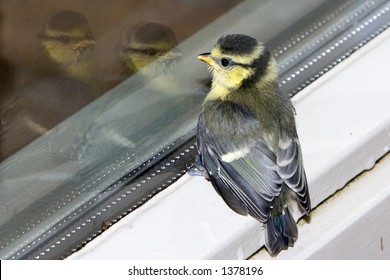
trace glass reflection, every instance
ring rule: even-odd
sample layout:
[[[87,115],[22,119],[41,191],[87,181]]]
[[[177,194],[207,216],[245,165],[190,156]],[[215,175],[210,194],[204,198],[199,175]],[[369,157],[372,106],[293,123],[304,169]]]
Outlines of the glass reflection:
[[[49,18],[37,36],[40,49],[37,57],[31,67],[31,72],[24,72],[24,78],[15,89],[11,97],[4,101],[4,114],[1,137],[4,153],[0,156],[5,157],[15,152],[38,137],[44,134],[56,125],[87,105],[101,94],[101,89],[96,74],[99,61],[93,47],[96,43],[87,19],[79,13],[74,11],[61,11]]]
[[[133,27],[130,31],[125,34],[123,42],[122,57],[130,73],[134,73],[140,71],[146,76],[150,76],[155,77],[164,74],[164,66],[168,66],[175,62],[175,58],[182,56],[182,53],[178,50],[176,37],[171,28],[165,25],[151,22],[152,23],[142,23]],[[162,67],[154,71],[144,69],[154,61],[161,63]]]
[[[37,3],[10,1],[3,3],[8,15],[4,35],[5,55],[16,74],[10,81],[10,88],[1,93],[2,102],[0,172],[0,256],[4,257],[29,240],[37,232],[46,230],[56,222],[87,201],[93,198],[126,174],[132,171],[188,132],[196,120],[205,94],[195,78],[189,79],[186,74],[191,67],[183,61],[189,51],[183,54],[178,44],[241,1],[214,1],[200,17],[188,17],[205,9],[196,1],[127,1],[91,6],[85,1],[67,1],[63,6],[50,1],[40,0],[40,9],[32,9]],[[7,73],[12,74],[11,67],[2,67]],[[139,19],[150,18],[154,21],[144,21]],[[189,60],[196,62],[192,54]],[[24,18],[32,19],[28,23]]]
[[[177,45],[177,40],[175,35],[171,28],[163,24],[151,22],[149,23],[140,23],[130,29],[125,35],[123,39],[123,45],[121,53],[121,57],[126,67],[126,71],[130,74],[139,73],[140,79],[134,83],[138,86],[149,83],[152,91],[157,91],[162,95],[178,97],[185,94],[186,80],[184,69],[180,69],[177,63],[183,55]]]
[[[146,91],[158,92],[168,98],[176,97],[177,108],[182,107],[183,99],[196,92],[194,83],[189,85],[184,68],[177,66],[183,55],[177,45],[185,39],[241,1],[237,0],[215,0],[211,3],[204,1],[159,1],[155,0],[143,1],[119,1],[114,4],[96,3],[92,7],[88,1],[70,1],[60,4],[44,0],[39,0],[39,9],[35,8],[38,3],[23,3],[19,1],[5,1],[3,7],[7,12],[4,44],[6,55],[16,67],[16,77],[12,82],[12,90],[2,90],[1,99],[1,140],[0,162],[6,159],[74,114],[108,91],[117,86],[131,76],[138,73],[126,90],[130,94],[148,84]],[[11,68],[6,68],[4,59],[2,65],[2,78],[12,74]],[[153,17],[153,22],[143,21]],[[191,16],[199,13],[198,17]]]
[[[155,151],[155,145],[163,139],[167,139],[182,129],[188,128],[189,121],[193,119],[200,107],[193,105],[199,104],[204,97],[203,92],[195,82],[190,82],[186,75],[181,59],[183,55],[178,46],[175,34],[169,26],[159,23],[149,22],[133,25],[123,35],[121,48],[119,55],[122,61],[124,81],[113,90],[109,92],[109,107],[106,102],[102,102],[104,108],[97,105],[92,113],[83,120],[87,120],[83,132],[79,133],[75,145],[75,149],[72,153],[73,157],[79,159],[89,157],[98,153],[101,155],[107,153],[112,155],[118,152],[132,153],[132,157],[150,155],[150,151]],[[104,112],[105,108],[110,108],[109,112]]]
[[[38,35],[39,43],[42,49],[42,53],[40,58],[38,58],[37,65],[35,69],[35,73],[40,72],[41,76],[55,75],[63,77],[68,77],[77,81],[86,86],[87,91],[84,93],[92,96],[99,96],[99,81],[96,75],[99,63],[98,58],[93,48],[96,43],[88,21],[82,14],[74,11],[61,11],[50,18],[44,25],[43,29]]]

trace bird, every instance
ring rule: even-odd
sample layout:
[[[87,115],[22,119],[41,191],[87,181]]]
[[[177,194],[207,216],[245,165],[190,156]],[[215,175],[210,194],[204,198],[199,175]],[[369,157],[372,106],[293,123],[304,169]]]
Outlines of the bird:
[[[131,83],[131,88],[128,92],[137,92],[145,96],[145,100],[149,100],[146,110],[153,113],[148,115],[146,119],[144,115],[137,114],[131,115],[131,121],[137,123],[131,134],[127,136],[135,143],[145,143],[145,133],[150,134],[161,132],[161,126],[167,127],[167,124],[176,123],[179,119],[188,118],[197,108],[194,104],[199,104],[204,97],[203,92],[199,90],[197,86],[188,79],[185,67],[180,63],[183,54],[179,48],[177,39],[175,34],[171,28],[163,23],[155,22],[141,22],[127,29],[122,39],[122,43],[120,54],[125,70],[124,76],[130,77]],[[173,130],[178,126],[171,126]],[[164,132],[169,132],[167,128]]]
[[[88,21],[83,15],[75,11],[65,10],[53,15],[50,19],[46,21],[38,35],[38,39],[42,52],[35,66],[34,72],[41,70],[44,76],[55,73],[59,76],[65,76],[81,82],[93,90],[94,94],[98,95],[98,80],[97,75],[99,64],[99,60],[94,50],[96,42],[93,35]]]
[[[183,69],[178,68],[177,63],[183,55],[178,46],[177,40],[175,35],[171,28],[161,23],[149,22],[144,23],[140,23],[132,27],[124,36],[120,55],[126,67],[126,72],[130,75],[139,73],[144,82],[149,84],[153,90],[164,93],[168,95],[181,95],[183,91],[185,77],[183,74]]]
[[[264,224],[265,246],[270,255],[274,256],[294,245],[298,237],[298,230],[290,209],[292,204],[297,203],[304,214],[309,215],[311,210],[311,204],[300,144],[296,128],[294,107],[289,97],[279,90],[277,64],[271,53],[262,43],[247,35],[241,34],[229,34],[221,36],[210,52],[201,54],[197,58],[207,64],[212,76],[211,88],[204,100],[198,121],[196,133],[198,154],[194,165],[210,182],[229,207],[240,215],[249,215]]]
[[[93,48],[96,43],[87,19],[81,14],[75,11],[64,10],[54,14],[44,23],[42,29],[38,31],[37,39],[41,51],[32,65],[26,66],[25,77],[20,84],[13,89],[12,95],[8,100],[2,111],[1,138],[3,148],[0,160],[7,158],[34,140],[47,132],[55,126],[87,105],[101,95],[100,87],[96,74],[99,62]]]

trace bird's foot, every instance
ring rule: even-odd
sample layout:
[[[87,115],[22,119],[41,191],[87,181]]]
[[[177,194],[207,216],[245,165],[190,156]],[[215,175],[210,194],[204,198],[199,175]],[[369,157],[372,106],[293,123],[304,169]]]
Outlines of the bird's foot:
[[[209,177],[207,172],[205,168],[201,162],[200,156],[198,155],[197,155],[194,162],[190,168],[189,167],[188,174],[191,176],[202,176],[209,180]]]

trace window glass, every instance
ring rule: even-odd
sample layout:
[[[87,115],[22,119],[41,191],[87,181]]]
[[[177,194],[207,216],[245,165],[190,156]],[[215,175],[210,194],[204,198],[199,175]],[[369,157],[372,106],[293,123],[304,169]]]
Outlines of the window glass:
[[[68,220],[81,212],[100,203],[98,196],[114,185],[120,187],[120,180],[149,161],[154,164],[171,144],[192,138],[201,105],[210,85],[210,77],[205,65],[195,59],[197,54],[209,51],[221,35],[228,33],[245,33],[262,41],[271,49],[279,63],[282,90],[294,94],[309,83],[323,68],[323,64],[315,68],[312,61],[323,59],[316,52],[325,53],[332,47],[327,43],[347,30],[364,25],[362,18],[381,8],[386,1],[265,0],[259,1],[223,0],[113,1],[68,1],[61,3],[46,0],[32,1],[10,0],[1,2],[0,112],[1,116],[0,143],[0,258],[17,258],[20,251],[30,249],[44,241],[43,237],[64,229]],[[326,61],[331,61],[347,51],[348,47],[326,57]],[[356,39],[352,35],[350,39],[359,42],[370,34],[370,30]]]

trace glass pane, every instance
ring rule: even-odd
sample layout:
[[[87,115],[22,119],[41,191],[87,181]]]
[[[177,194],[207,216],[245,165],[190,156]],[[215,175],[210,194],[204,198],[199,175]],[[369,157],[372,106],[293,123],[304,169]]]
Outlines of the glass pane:
[[[184,55],[178,44],[241,1],[221,1],[119,1],[112,3],[101,1],[69,1],[60,4],[49,1],[3,1],[1,9],[2,19],[2,55],[6,82],[1,94],[1,113],[0,218],[1,256],[9,256],[11,249],[20,248],[71,212],[85,203],[129,172],[135,169],[174,141],[190,131],[199,111],[199,105],[204,96],[198,85],[188,80],[183,66],[177,63]]]
[[[259,1],[218,0],[118,1],[67,1],[63,3],[41,0],[32,2],[7,0],[1,2],[1,66],[0,111],[1,115],[0,156],[0,258],[18,258],[70,224],[88,211],[104,202],[102,194],[117,191],[126,186],[123,178],[147,165],[155,164],[173,143],[184,142],[194,135],[193,131],[205,96],[210,86],[210,76],[204,64],[196,60],[197,54],[209,51],[221,35],[228,33],[245,33],[263,41],[273,52],[279,63],[282,91],[295,93],[321,71],[324,64],[313,63],[320,53],[330,49],[329,40],[337,38],[346,31],[364,25],[363,18],[374,11],[382,11],[377,18],[380,25],[388,8],[380,9],[386,1],[265,0]],[[372,31],[362,28],[355,42],[365,39]],[[347,47],[328,55],[330,61],[346,51]]]

